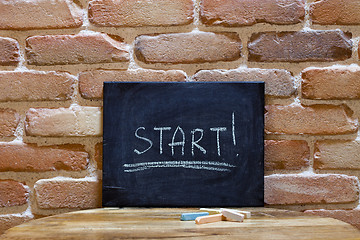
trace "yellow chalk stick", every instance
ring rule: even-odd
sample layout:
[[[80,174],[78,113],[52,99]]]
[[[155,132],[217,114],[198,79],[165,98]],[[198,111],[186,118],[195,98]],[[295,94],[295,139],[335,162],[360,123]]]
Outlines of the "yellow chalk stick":
[[[211,215],[207,216],[199,217],[196,218],[195,221],[196,224],[200,224],[211,223],[220,221],[224,220],[224,218],[222,214],[214,214],[216,215]]]
[[[200,208],[200,211],[203,212],[208,212],[210,215],[217,214],[221,213],[221,210],[220,209],[216,209],[204,208]]]
[[[222,215],[227,219],[225,220],[232,221],[243,222],[243,221],[245,217],[244,215],[235,211],[234,211],[223,209],[222,211]]]

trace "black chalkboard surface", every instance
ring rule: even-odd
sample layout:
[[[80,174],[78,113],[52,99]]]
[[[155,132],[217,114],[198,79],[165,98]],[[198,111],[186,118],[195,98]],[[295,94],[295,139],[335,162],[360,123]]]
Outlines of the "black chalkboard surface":
[[[124,83],[104,82],[103,137],[103,206],[181,207],[242,206],[263,206],[264,202],[263,138],[264,126],[264,82],[198,83]]]

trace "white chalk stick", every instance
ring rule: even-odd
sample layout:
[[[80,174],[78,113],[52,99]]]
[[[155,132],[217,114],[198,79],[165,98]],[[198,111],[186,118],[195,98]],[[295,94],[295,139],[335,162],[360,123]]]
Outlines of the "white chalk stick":
[[[247,211],[240,210],[234,209],[221,208],[221,212],[223,210],[227,210],[240,213],[244,215],[245,217],[245,219],[247,219],[251,218],[251,212]]]
[[[243,222],[243,221],[245,217],[244,215],[235,211],[234,211],[223,209],[222,211],[222,215],[227,219],[225,220],[232,221]]]
[[[252,218],[251,217],[251,212],[247,211],[238,210],[236,211],[244,215],[246,219]]]
[[[195,220],[196,225],[197,224],[201,224],[210,223],[216,222],[224,220],[224,216],[221,214],[216,214],[214,215],[205,216],[201,217],[197,217]]]
[[[216,214],[220,214],[221,212],[221,210],[219,209],[202,208],[200,208],[200,211],[203,212],[207,212],[211,215]]]

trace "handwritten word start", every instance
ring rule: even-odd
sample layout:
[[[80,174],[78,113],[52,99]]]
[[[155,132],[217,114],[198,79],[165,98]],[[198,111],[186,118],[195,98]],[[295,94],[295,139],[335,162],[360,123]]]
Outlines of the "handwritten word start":
[[[181,155],[184,155],[185,147],[185,133],[183,129],[178,125],[173,131],[172,138],[171,142],[167,144],[171,149],[171,154],[174,155],[175,153],[175,147],[181,147]],[[196,128],[190,131],[191,137],[191,153],[193,157],[196,149],[204,154],[208,153],[204,146],[201,146],[200,143],[204,136],[204,129]],[[139,155],[143,154],[150,150],[153,146],[153,141],[147,137],[141,136],[141,132],[146,131],[145,127],[140,126],[135,131],[135,137],[145,142],[148,146],[145,150],[134,149],[134,152]],[[227,127],[210,127],[209,130],[216,133],[217,154],[221,157],[221,133],[228,131]],[[163,154],[163,135],[165,131],[170,131],[173,129],[170,127],[154,127],[153,130],[159,132],[159,155]],[[233,111],[231,125],[232,141],[235,147],[236,146],[235,125],[235,114]],[[180,141],[175,139],[181,139]]]

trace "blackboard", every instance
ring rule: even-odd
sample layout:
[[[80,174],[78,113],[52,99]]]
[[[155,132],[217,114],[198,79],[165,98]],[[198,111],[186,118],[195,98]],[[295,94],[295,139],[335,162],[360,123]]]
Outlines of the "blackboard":
[[[108,207],[118,206],[161,207],[264,206],[263,138],[264,128],[264,82],[241,82],[221,83],[207,82],[197,83],[193,82],[181,83],[134,83],[104,82],[103,134],[103,206]]]

